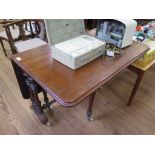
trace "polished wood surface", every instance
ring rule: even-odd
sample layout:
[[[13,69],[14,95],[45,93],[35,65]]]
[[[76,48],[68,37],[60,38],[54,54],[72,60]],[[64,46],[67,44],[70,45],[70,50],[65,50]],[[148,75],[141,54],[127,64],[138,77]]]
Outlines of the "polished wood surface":
[[[131,107],[127,107],[126,104],[131,93],[132,88],[134,84],[136,76],[130,71],[126,69],[122,72],[109,81],[104,85],[102,90],[98,90],[96,94],[93,114],[94,120],[93,122],[87,121],[86,116],[86,111],[88,104],[88,98],[84,100],[81,104],[73,108],[65,108],[56,103],[52,105],[52,111],[46,111],[47,116],[52,123],[52,126],[48,126],[42,125],[30,107],[30,100],[24,100],[20,92],[12,66],[9,59],[5,57],[0,46],[0,114],[0,134],[30,134],[34,135],[39,134],[49,134],[53,135],[58,134],[80,134],[84,135],[99,134],[113,134],[117,135],[128,134],[155,134],[155,84],[154,80],[155,74],[155,66],[153,66],[149,69],[142,82],[139,90],[135,98]],[[41,102],[43,103],[43,97],[40,93]]]
[[[117,57],[112,60],[106,60],[101,57],[80,68],[76,70],[71,70],[71,69],[52,59],[52,52],[49,46],[47,45],[42,46],[22,53],[12,56],[11,59],[17,64],[38,83],[52,96],[61,104],[64,106],[69,107],[76,105],[100,87],[105,83],[127,67],[149,50],[148,46],[138,42],[134,42],[132,45],[124,49],[125,53],[122,57]],[[16,60],[17,56],[21,58],[21,62]]]
[[[132,88],[134,84],[136,76],[130,70],[125,70],[110,80],[104,85],[102,90],[98,90],[96,94],[94,108],[94,117],[95,121],[91,122],[85,118],[86,114],[85,113],[87,108],[88,102],[88,98],[82,101],[82,104],[70,109],[63,108],[57,103],[53,104],[51,111],[46,111],[47,116],[52,123],[52,127],[42,125],[30,107],[30,100],[24,100],[21,95],[13,69],[9,59],[4,56],[1,46],[0,47],[0,113],[0,134],[43,134],[81,134],[85,135],[90,134],[130,134],[155,134],[155,92],[155,84],[154,80],[155,74],[155,66],[152,66],[148,71],[143,80],[131,107],[127,107],[126,104],[131,93]],[[8,50],[7,52],[11,54],[8,44],[5,44]],[[41,101],[44,102],[41,93],[40,95]]]

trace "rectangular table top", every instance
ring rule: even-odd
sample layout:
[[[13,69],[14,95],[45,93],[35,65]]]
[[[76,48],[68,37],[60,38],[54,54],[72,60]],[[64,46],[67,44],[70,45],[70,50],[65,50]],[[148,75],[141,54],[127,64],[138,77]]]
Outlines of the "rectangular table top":
[[[117,74],[133,63],[137,59],[139,58],[150,49],[147,45],[134,41],[132,45],[123,49],[125,52],[122,57],[117,57],[111,60],[108,60],[102,57],[100,57],[93,61],[76,70],[73,70],[60,63],[52,58],[52,51],[48,45],[44,45],[34,49],[29,50],[25,52],[14,55],[11,57],[12,61],[16,63],[22,70],[28,74],[42,87],[62,105],[68,107],[74,106],[79,103],[84,99]],[[20,57],[21,60],[17,60],[16,57]]]

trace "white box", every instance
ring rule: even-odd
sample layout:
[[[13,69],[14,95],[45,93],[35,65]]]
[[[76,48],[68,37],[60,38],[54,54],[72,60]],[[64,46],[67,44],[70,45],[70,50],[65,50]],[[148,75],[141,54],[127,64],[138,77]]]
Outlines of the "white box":
[[[53,58],[67,66],[72,69],[76,69],[84,65],[100,56],[104,54],[104,51],[106,43],[95,38],[87,35],[81,35],[81,36],[65,41],[61,43],[55,44],[57,45],[52,46],[52,54]]]
[[[52,49],[52,58],[58,61],[72,69],[76,69],[95,59],[105,53],[104,52],[104,51],[106,43],[100,40],[90,36],[83,34],[85,33],[84,22],[82,19],[62,19],[60,20],[54,19],[49,20],[45,20],[46,28],[49,44]]]

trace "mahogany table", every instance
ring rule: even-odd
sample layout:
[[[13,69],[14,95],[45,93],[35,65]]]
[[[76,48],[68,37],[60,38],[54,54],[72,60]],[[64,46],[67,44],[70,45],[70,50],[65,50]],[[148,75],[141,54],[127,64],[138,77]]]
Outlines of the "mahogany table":
[[[44,112],[37,94],[36,86],[38,85],[45,91],[51,95],[57,102],[66,107],[72,107],[78,104],[87,97],[90,96],[88,109],[87,114],[88,118],[91,119],[92,109],[94,99],[96,90],[120,72],[126,68],[139,58],[149,50],[148,46],[144,44],[136,42],[134,41],[132,45],[123,49],[125,52],[121,57],[117,57],[111,60],[108,60],[102,57],[100,57],[93,61],[76,70],[73,70],[69,68],[55,60],[52,59],[52,51],[48,45],[41,46],[37,48],[21,53],[12,56],[11,58],[14,70],[22,93],[24,98],[30,98],[35,111],[38,117],[43,124],[47,124],[48,120]],[[23,79],[23,74],[25,75]]]

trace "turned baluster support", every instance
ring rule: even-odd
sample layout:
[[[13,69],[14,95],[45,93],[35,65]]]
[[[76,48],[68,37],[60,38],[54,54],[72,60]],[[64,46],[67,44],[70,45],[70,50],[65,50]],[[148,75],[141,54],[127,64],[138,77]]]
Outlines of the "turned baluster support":
[[[30,86],[34,96],[35,102],[34,110],[40,120],[43,124],[47,124],[48,120],[47,116],[45,115],[41,106],[41,103],[38,96],[38,86],[36,82],[31,78],[28,79],[31,81],[31,85]]]
[[[30,95],[30,99],[32,104],[32,109],[34,109],[35,103],[35,102],[34,98],[33,93],[30,86],[30,82],[26,74],[23,74],[27,77],[25,81],[28,87]]]
[[[38,84],[30,77],[26,74],[23,75],[27,78],[26,79],[25,81],[29,89],[30,97],[30,99],[32,103],[32,107],[37,116],[43,125],[44,124],[48,124],[48,119],[46,115],[44,114],[43,109],[41,106],[41,103],[38,96]]]

